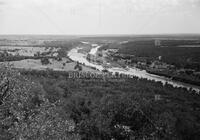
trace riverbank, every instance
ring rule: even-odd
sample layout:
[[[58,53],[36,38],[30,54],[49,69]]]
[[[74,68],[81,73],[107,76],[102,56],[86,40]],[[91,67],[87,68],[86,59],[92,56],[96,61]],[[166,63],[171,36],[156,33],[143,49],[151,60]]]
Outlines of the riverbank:
[[[167,83],[175,87],[180,87],[185,88],[189,90],[191,90],[191,89],[197,92],[198,94],[200,91],[200,87],[198,86],[192,85],[185,83],[177,81],[170,79],[167,77],[157,75],[148,73],[148,72],[144,70],[140,70],[135,68],[129,68],[128,70],[124,68],[120,68],[116,67],[116,68],[111,67],[113,68],[108,68],[107,71],[112,73],[116,73],[130,75],[135,76],[140,78],[154,81],[159,82],[161,82],[163,85]],[[102,65],[96,64],[89,62],[86,58],[87,54],[82,54],[77,50],[79,50],[82,48],[80,47],[72,49],[68,53],[68,57],[72,60],[76,62],[78,62],[90,67],[95,67],[96,69],[101,71],[105,69],[104,68]],[[98,50],[99,49],[93,48],[94,49]],[[99,47],[98,45],[97,47]]]
[[[171,74],[167,74],[162,72],[151,70],[147,70],[148,73],[153,74],[160,76],[163,76],[169,78],[173,80],[182,82],[194,85],[199,86],[200,86],[200,81],[194,80],[190,78],[190,79],[185,78],[180,76],[176,76]]]

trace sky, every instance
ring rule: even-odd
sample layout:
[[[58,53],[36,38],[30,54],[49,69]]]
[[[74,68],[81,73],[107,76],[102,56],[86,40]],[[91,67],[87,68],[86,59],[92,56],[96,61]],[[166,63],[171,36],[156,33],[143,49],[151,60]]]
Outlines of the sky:
[[[196,34],[200,34],[200,0],[0,0],[0,34],[55,34],[78,35],[87,35],[110,34],[179,34],[183,33]]]

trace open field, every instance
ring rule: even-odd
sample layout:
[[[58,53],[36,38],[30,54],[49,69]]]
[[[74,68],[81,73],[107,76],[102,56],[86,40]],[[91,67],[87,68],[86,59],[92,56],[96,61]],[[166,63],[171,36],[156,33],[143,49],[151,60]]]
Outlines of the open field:
[[[52,56],[56,56],[58,55],[57,51],[61,48],[45,47],[27,47],[11,46],[0,46],[0,53],[8,53],[8,55],[17,56],[35,56],[39,55]]]
[[[49,69],[61,71],[73,71],[75,66],[76,66],[76,62],[72,62],[69,58],[68,60],[67,54],[68,50],[72,48],[74,44],[75,45],[79,46],[80,42],[67,39],[56,37],[57,38],[52,38],[52,36],[46,38],[46,37],[39,38],[34,36],[35,37],[25,36],[26,37],[20,36],[11,36],[7,38],[5,37],[1,39],[0,40],[0,58],[1,64],[10,64],[11,66],[15,68],[28,69],[33,69],[42,70]],[[98,72],[86,66],[82,66],[82,71],[83,71]],[[49,61],[48,64],[42,64],[41,60],[46,58]],[[85,50],[81,50],[88,52],[91,48],[91,46],[85,45]],[[7,61],[9,62],[4,62]]]
[[[75,62],[72,62],[68,59],[64,58],[60,61],[58,61],[54,59],[49,59],[50,63],[46,65],[43,65],[41,61],[42,60],[29,59],[17,61],[12,61],[7,63],[3,62],[0,62],[0,64],[3,64],[10,65],[15,68],[30,70],[47,70],[64,71],[74,71],[74,66],[75,68],[76,64]],[[89,72],[87,71],[93,72],[97,72],[97,71],[88,67],[84,66],[82,66],[82,71],[85,72]]]

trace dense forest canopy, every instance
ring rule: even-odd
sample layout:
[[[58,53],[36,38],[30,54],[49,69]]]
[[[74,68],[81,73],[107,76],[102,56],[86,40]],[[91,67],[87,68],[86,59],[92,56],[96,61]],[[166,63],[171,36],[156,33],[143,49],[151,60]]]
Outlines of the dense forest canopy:
[[[1,114],[0,123],[0,134],[1,139],[18,139],[22,140],[31,139],[74,139],[91,140],[96,139],[109,140],[114,139],[118,140],[125,139],[140,139],[166,139],[189,140],[187,139],[198,140],[200,137],[200,110],[199,95],[194,92],[181,88],[174,88],[168,84],[164,86],[160,83],[136,78],[119,80],[113,79],[69,79],[68,72],[42,71],[36,71],[14,70],[1,66],[1,99],[0,110]]]

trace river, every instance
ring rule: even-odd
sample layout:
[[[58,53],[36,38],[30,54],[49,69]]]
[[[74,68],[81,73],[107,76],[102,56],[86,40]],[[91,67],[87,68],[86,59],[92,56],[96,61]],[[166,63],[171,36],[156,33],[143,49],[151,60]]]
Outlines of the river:
[[[116,67],[106,69],[110,72],[115,73],[117,72],[121,74],[126,74],[134,76],[141,78],[144,78],[148,80],[152,80],[157,82],[161,82],[164,84],[168,83],[174,87],[180,87],[190,89],[192,89],[198,93],[200,92],[200,87],[198,86],[193,85],[181,82],[175,81],[165,77],[152,74],[150,74],[144,70],[142,70],[135,68],[128,68],[128,69]],[[105,69],[104,68],[102,65],[95,64],[90,62],[86,59],[87,55],[88,54],[83,54],[78,51],[82,48],[80,47],[76,47],[78,48],[74,48],[68,52],[68,55],[71,60],[84,64],[87,66],[94,67],[99,70],[101,71]],[[101,46],[100,46],[96,44],[91,44],[94,48],[91,49],[89,53],[94,55]]]

